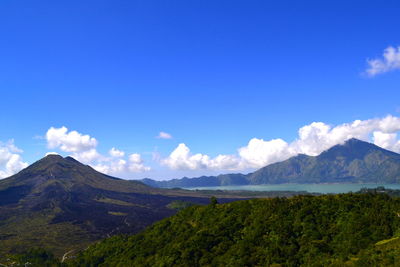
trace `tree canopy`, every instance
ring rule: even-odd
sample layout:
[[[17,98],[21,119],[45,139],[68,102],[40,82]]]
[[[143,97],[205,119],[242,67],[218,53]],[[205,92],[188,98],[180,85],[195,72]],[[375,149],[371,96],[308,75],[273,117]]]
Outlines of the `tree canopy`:
[[[395,244],[387,248],[381,246],[378,242],[393,244],[399,235],[400,223],[400,200],[384,194],[375,193],[357,194],[349,194],[314,196],[300,196],[289,198],[255,199],[223,204],[212,203],[206,206],[191,206],[171,217],[158,222],[143,232],[133,236],[115,236],[98,243],[83,252],[69,264],[84,266],[216,266],[224,265],[231,266],[263,266],[276,264],[284,266],[304,265],[312,266],[349,264],[355,266],[369,263],[384,262],[388,265],[395,263],[398,248]]]

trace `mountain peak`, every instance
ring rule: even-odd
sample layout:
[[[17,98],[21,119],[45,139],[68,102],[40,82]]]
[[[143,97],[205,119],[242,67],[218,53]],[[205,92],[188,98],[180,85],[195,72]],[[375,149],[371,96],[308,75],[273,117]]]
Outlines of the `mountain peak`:
[[[43,161],[50,161],[54,162],[57,161],[61,161],[65,159],[60,155],[58,154],[49,154],[47,155],[38,161],[36,162]]]
[[[347,143],[351,144],[354,143],[364,143],[362,142],[366,143],[366,142],[359,139],[353,137],[353,138],[348,139],[344,142]]]
[[[347,145],[360,145],[362,144],[372,146],[376,146],[373,144],[356,138],[351,138],[347,140],[346,140],[344,144]]]
[[[60,155],[56,154],[49,154],[34,163],[25,169],[46,169],[55,165],[58,165],[66,167],[72,167],[72,165],[81,166],[81,167],[85,167],[87,166],[83,164],[78,161],[77,161],[71,157],[65,157],[65,158]]]
[[[59,155],[55,154],[49,154],[34,163],[15,175],[10,177],[21,177],[21,179],[26,180],[26,179],[31,180],[35,185],[38,181],[57,180],[68,180],[72,181],[79,177],[81,181],[86,177],[93,176],[96,171],[88,166],[81,163],[69,157],[63,157]]]
[[[0,189],[7,186],[26,185],[33,186],[37,192],[43,191],[43,187],[52,186],[56,184],[61,185],[64,189],[68,190],[74,186],[95,188],[103,190],[108,190],[122,192],[142,192],[140,193],[151,191],[149,187],[138,181],[127,181],[117,178],[112,177],[97,171],[91,167],[80,162],[71,157],[63,157],[59,155],[52,154],[46,156],[14,175],[0,181]]]
[[[344,142],[344,144],[340,144],[336,145],[321,153],[318,157],[323,158],[329,158],[333,159],[337,157],[344,157],[350,160],[357,159],[362,159],[368,154],[374,151],[381,150],[385,150],[371,143],[360,140],[355,138],[351,138]]]
[[[32,164],[35,164],[41,162],[41,163],[46,162],[60,162],[65,161],[67,157],[65,158],[58,154],[49,154],[47,155],[34,163]]]

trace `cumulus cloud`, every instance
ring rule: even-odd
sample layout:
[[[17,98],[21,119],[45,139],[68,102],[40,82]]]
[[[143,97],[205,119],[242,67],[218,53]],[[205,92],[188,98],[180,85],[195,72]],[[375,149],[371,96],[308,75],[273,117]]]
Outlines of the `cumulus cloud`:
[[[116,174],[124,172],[126,169],[126,161],[122,159],[118,159],[118,160],[106,162],[99,163],[97,164],[93,164],[92,167],[98,171],[107,174]]]
[[[178,146],[169,156],[169,157],[163,160],[163,163],[173,169],[188,169],[192,170],[197,169],[201,169],[206,167],[206,163],[209,159],[209,157],[205,155],[199,154],[191,155],[190,150],[184,143],[182,143],[178,145]]]
[[[231,155],[219,155],[215,158],[211,158],[207,155],[201,154],[192,154],[187,146],[182,142],[169,156],[161,161],[162,164],[176,170],[183,170],[212,169],[236,169],[239,162],[235,156]]]
[[[71,156],[75,158],[77,160],[84,163],[89,164],[90,164],[96,161],[106,161],[107,159],[107,158],[100,154],[95,148],[90,148],[92,149],[76,152],[72,153]]]
[[[400,46],[396,48],[396,47],[389,46],[389,47],[385,49],[382,58],[366,60],[369,66],[365,73],[371,77],[372,77],[382,73],[388,72],[393,70],[400,69]]]
[[[145,165],[139,154],[132,154],[128,160],[124,159],[126,153],[113,147],[108,151],[109,156],[102,155],[97,149],[98,142],[95,138],[88,135],[82,134],[76,131],[70,131],[64,126],[60,128],[51,127],[47,132],[45,136],[48,148],[53,149],[58,149],[64,152],[69,152],[71,156],[80,161],[91,166],[97,170],[104,173],[113,175],[134,172],[140,172],[149,171],[151,168]]]
[[[261,166],[264,166],[270,163],[276,162],[289,157],[295,154],[289,147],[288,143],[281,139],[274,139],[269,141],[265,141],[262,139],[253,138],[249,142],[246,147],[239,148],[238,152],[243,166],[246,167],[257,168]]]
[[[25,168],[29,165],[27,163],[23,161],[21,155],[20,155],[23,151],[15,146],[13,140],[11,140],[5,143],[0,142],[0,178],[5,178],[10,176],[18,172],[24,168]]]
[[[386,133],[379,131],[377,131],[373,133],[373,139],[375,144],[383,148],[391,150],[395,152],[400,153],[400,140],[398,140],[397,133]]]
[[[343,143],[350,138],[354,138],[375,143],[377,145],[389,150],[400,152],[400,142],[397,134],[400,130],[400,118],[389,115],[387,117],[367,120],[356,120],[350,123],[346,123],[335,126],[332,126],[322,122],[314,122],[308,125],[301,127],[298,131],[298,136],[293,142],[289,143],[282,139],[262,140],[264,139],[254,138],[249,141],[247,145],[238,149],[237,154],[231,155],[220,155],[214,158],[204,154],[192,154],[189,148],[183,143],[178,145],[178,147],[167,157],[160,162],[172,169],[178,169],[195,170],[199,169],[222,170],[241,170],[251,168],[258,168],[263,167],[269,164],[284,160],[299,154],[304,154],[314,156],[335,145]]]
[[[87,135],[83,135],[75,131],[70,131],[69,133],[67,128],[63,126],[64,127],[58,128],[51,127],[47,132],[45,137],[47,141],[48,148],[52,149],[57,148],[65,152],[79,152],[88,150],[92,149],[96,147],[98,143],[96,139]]]
[[[110,174],[118,174],[132,172],[136,173],[139,172],[143,172],[150,171],[151,167],[145,166],[140,154],[134,153],[129,156],[128,160],[122,159],[121,158],[114,160],[103,161],[102,163],[94,165],[93,166],[95,169],[103,173]]]
[[[171,139],[173,138],[171,134],[161,131],[156,138],[161,139]]]
[[[128,169],[133,172],[140,172],[149,171],[151,167],[145,166],[140,154],[134,153],[135,154],[131,154],[129,157]]]
[[[110,156],[115,157],[124,157],[125,153],[126,152],[117,149],[113,147],[114,148],[111,148],[109,152]]]

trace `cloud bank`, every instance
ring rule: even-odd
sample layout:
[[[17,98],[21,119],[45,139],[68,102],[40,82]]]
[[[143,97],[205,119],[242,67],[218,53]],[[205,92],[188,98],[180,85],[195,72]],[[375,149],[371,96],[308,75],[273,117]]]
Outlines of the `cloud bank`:
[[[254,138],[249,141],[247,145],[238,149],[236,154],[230,155],[219,155],[213,158],[208,155],[199,153],[193,155],[189,148],[183,143],[179,144],[170,154],[169,156],[161,160],[161,164],[175,170],[197,170],[201,169],[216,170],[229,170],[236,171],[250,169],[260,168],[272,163],[284,160],[299,154],[304,154],[314,156],[335,145],[340,144],[351,138],[355,138],[370,142],[389,150],[400,152],[400,142],[398,139],[398,133],[400,130],[400,118],[389,115],[387,117],[367,120],[356,120],[350,123],[346,123],[336,126],[332,126],[322,122],[314,122],[308,125],[301,127],[298,131],[298,136],[295,141],[289,143],[282,139],[262,140],[264,139]]]
[[[201,153],[193,153],[185,143],[180,143],[166,158],[156,157],[152,159],[173,170],[202,170],[225,171],[239,171],[255,169],[280,161],[285,160],[293,156],[300,154],[315,156],[334,145],[342,143],[351,138],[355,138],[370,142],[389,150],[400,153],[400,142],[399,138],[400,126],[400,117],[389,115],[385,117],[366,120],[359,120],[334,126],[321,122],[313,122],[300,128],[296,139],[291,142],[279,138],[268,140],[260,138],[253,138],[245,145],[238,148],[235,154],[220,154],[214,157]],[[53,151],[67,153],[78,160],[93,167],[99,171],[113,175],[146,172],[152,169],[144,163],[141,155],[137,153],[128,154],[121,150],[113,147],[106,154],[102,154],[97,150],[98,142],[94,137],[74,131],[70,131],[65,127],[56,128],[51,126],[46,134],[47,147]],[[0,143],[0,178],[8,177],[26,167],[27,163],[23,161],[21,155],[23,151],[14,145],[14,141],[10,140],[6,143]]]
[[[395,70],[400,69],[400,46],[396,48],[396,47],[389,46],[384,50],[382,58],[374,59],[367,60],[367,65],[368,63],[369,67],[366,71],[366,74],[371,77],[387,72]]]
[[[14,144],[14,140],[11,140],[5,143],[0,142],[0,178],[5,178],[10,176],[18,172],[22,169],[28,166],[28,164],[22,160],[21,154],[23,151],[15,146]]]
[[[104,173],[114,175],[124,173],[149,171],[150,167],[146,166],[141,158],[141,155],[136,153],[129,155],[128,159],[124,159],[126,153],[123,151],[113,147],[108,152],[109,156],[102,155],[97,150],[98,141],[93,137],[82,134],[76,131],[70,131],[64,126],[60,128],[50,127],[45,136],[47,143],[48,149],[58,149],[64,152],[70,152],[72,157],[86,164],[90,165],[97,170]]]

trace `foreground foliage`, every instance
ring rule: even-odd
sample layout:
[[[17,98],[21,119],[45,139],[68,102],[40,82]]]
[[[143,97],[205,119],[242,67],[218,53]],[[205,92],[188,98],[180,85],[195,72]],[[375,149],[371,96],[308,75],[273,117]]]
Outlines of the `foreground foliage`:
[[[162,220],[140,234],[132,236],[114,236],[90,247],[69,264],[73,266],[219,266],[262,266],[276,264],[286,266],[304,265],[311,266],[324,266],[328,265],[339,266],[361,266],[382,264],[395,266],[399,259],[400,242],[397,238],[400,227],[400,200],[384,194],[367,193],[369,194],[348,194],[317,196],[301,196],[290,198],[258,199],[222,204],[213,203],[207,206],[192,206],[167,219]]]
[[[7,266],[34,266],[32,267],[38,266],[47,267],[58,266],[62,266],[62,265],[58,259],[52,253],[45,250],[41,248],[33,248],[31,249],[30,249],[26,252],[22,254],[13,255],[8,258],[4,265]]]

